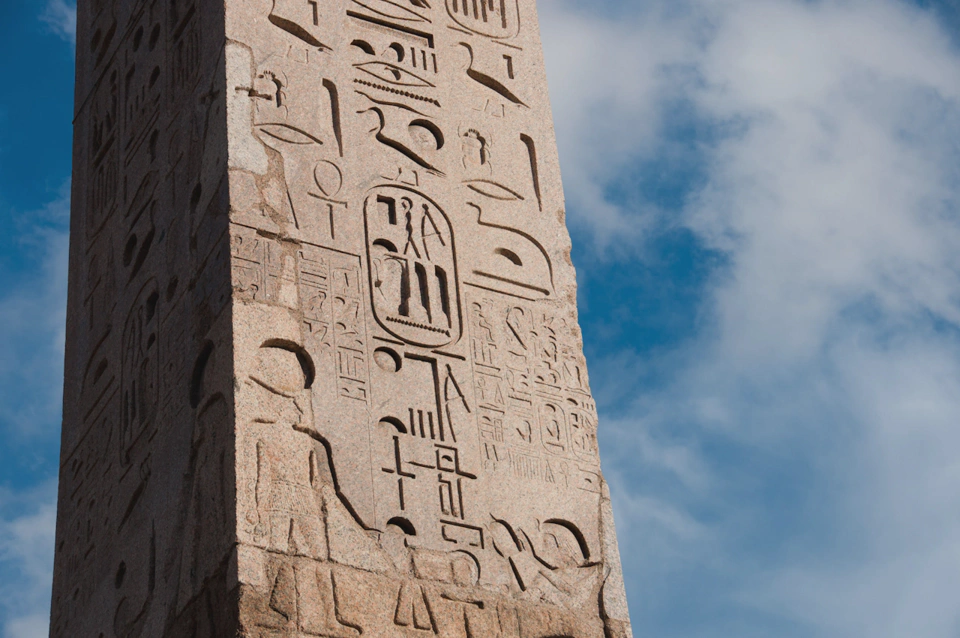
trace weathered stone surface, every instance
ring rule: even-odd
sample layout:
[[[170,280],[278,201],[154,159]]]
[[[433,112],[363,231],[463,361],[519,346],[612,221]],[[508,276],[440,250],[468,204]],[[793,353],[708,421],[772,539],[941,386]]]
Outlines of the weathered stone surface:
[[[441,636],[453,638],[592,638],[631,635],[608,492],[599,468],[596,408],[590,394],[576,317],[574,280],[534,0],[225,0],[87,0],[78,9],[78,90],[63,448],[51,636],[72,636]]]

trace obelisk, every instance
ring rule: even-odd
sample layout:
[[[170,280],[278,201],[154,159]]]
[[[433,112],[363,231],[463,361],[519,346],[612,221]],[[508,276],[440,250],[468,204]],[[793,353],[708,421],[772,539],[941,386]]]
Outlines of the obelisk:
[[[575,280],[534,0],[81,0],[78,7],[76,120],[63,433],[51,636],[59,638],[224,637],[623,638],[631,634],[609,494],[599,466],[596,407],[590,392],[576,313]]]

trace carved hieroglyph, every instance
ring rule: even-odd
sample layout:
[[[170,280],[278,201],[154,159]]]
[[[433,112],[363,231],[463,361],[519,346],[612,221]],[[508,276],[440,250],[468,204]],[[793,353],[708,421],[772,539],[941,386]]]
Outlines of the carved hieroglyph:
[[[51,635],[60,637],[209,636],[283,637],[620,638],[631,635],[609,495],[600,470],[596,412],[582,352],[558,164],[533,0],[85,0],[78,7],[78,87],[63,447]]]

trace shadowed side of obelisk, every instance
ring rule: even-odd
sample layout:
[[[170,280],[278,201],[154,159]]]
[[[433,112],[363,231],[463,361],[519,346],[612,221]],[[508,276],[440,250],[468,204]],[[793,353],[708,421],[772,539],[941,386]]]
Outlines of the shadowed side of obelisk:
[[[234,636],[237,630],[237,590],[230,559],[235,540],[234,405],[224,57],[223,7],[200,0],[82,0],[78,5],[76,112],[63,427],[51,637]]]

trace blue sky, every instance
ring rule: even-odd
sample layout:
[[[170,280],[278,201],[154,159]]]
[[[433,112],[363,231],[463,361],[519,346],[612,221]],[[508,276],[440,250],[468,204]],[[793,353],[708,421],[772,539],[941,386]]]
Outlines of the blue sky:
[[[635,633],[665,638],[780,637],[956,638],[960,633],[960,162],[960,5],[942,0],[540,0],[540,12],[580,286],[579,302],[593,390],[598,398],[605,472],[612,486]],[[67,0],[1,0],[0,55],[8,70],[0,92],[0,394],[0,628],[3,638],[45,637],[53,539],[65,290],[73,59],[73,5]]]

